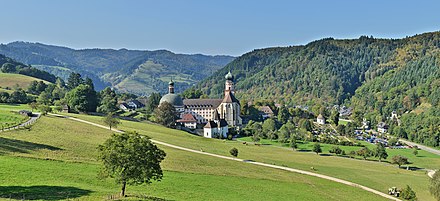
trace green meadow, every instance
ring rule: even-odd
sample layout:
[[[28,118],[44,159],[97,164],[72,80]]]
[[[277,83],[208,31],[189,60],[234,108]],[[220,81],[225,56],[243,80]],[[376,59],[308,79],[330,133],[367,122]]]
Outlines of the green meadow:
[[[97,152],[95,148],[112,134],[110,130],[63,118],[51,116],[43,116],[30,129],[26,129],[0,133],[0,197],[5,199],[58,200],[76,199],[81,200],[104,200],[118,194],[120,187],[110,179],[103,179],[98,177],[100,165],[96,158]],[[386,200],[371,193],[352,187],[330,181],[280,170],[257,166],[241,162],[231,161],[160,146],[168,154],[162,165],[164,170],[164,179],[160,182],[154,182],[150,185],[128,186],[127,191],[129,197],[123,199],[136,200],[324,200]],[[123,121],[121,128],[129,128],[124,125],[140,127],[139,132],[157,139],[152,133],[158,136],[167,135],[172,139],[169,143],[175,143],[175,136],[183,137],[189,141],[181,143],[186,146],[190,144],[195,140],[201,143],[206,143],[206,148],[211,143],[224,154],[228,152],[230,147],[241,145],[237,143],[212,140],[194,136],[178,131],[151,124],[128,122]],[[100,118],[82,115],[81,117],[94,120],[100,123]]]
[[[251,143],[244,144],[240,142],[204,138],[192,135],[184,132],[171,129],[167,129],[161,126],[153,124],[123,121],[119,128],[123,130],[134,130],[138,132],[149,136],[156,140],[185,147],[223,155],[229,155],[229,150],[233,147],[238,148],[240,158],[284,166],[305,170],[310,170],[312,166],[319,173],[350,181],[361,184],[386,193],[389,187],[396,186],[400,188],[410,185],[415,191],[420,200],[435,200],[428,191],[429,179],[425,169],[438,169],[440,166],[440,157],[420,150],[418,156],[412,155],[411,150],[393,150],[387,149],[390,158],[394,155],[399,154],[408,157],[412,167],[420,169],[416,171],[410,171],[403,168],[399,169],[396,165],[391,164],[387,161],[383,162],[379,162],[374,160],[363,160],[344,157],[333,156],[328,153],[328,148],[332,146],[328,144],[321,156],[306,150],[302,151],[292,151],[291,149],[278,146],[256,146]],[[70,114],[73,116],[93,122],[102,124],[101,117]],[[343,147],[343,149],[352,149],[357,150],[361,147]]]

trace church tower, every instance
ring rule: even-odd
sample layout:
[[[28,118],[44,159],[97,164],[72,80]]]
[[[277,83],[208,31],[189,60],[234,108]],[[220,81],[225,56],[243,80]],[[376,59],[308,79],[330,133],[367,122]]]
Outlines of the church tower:
[[[174,82],[171,80],[169,83],[169,94],[174,94]]]
[[[234,86],[234,77],[230,71],[229,71],[227,75],[225,77],[226,80],[225,85],[225,96],[226,94],[226,93],[231,92],[233,94],[235,93]]]
[[[240,105],[239,101],[235,98],[234,93],[235,93],[234,86],[234,78],[230,71],[225,77],[226,80],[225,83],[224,98],[219,108],[220,116],[227,121],[228,125],[232,127],[239,127],[242,125],[242,121],[240,115]]]

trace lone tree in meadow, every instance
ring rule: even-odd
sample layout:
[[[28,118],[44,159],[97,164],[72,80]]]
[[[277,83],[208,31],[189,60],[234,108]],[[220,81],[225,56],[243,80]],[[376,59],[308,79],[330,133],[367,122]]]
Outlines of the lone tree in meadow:
[[[160,149],[150,141],[150,138],[146,136],[141,136],[135,132],[128,132],[130,133],[114,134],[101,145],[98,146],[99,154],[99,160],[103,162],[103,167],[101,171],[101,176],[115,178],[117,183],[122,185],[120,195],[124,197],[127,184],[131,185],[150,184],[152,180],[159,181],[162,179],[163,173],[160,164],[166,155],[164,151]]]
[[[373,154],[371,150],[367,147],[363,147],[363,148],[357,151],[356,153],[359,157],[360,156],[366,160],[367,158],[372,156]]]
[[[396,155],[392,157],[392,164],[397,164],[400,169],[401,165],[409,164],[408,158],[404,157],[400,155]]]
[[[107,114],[103,120],[104,124],[105,124],[110,127],[109,128],[111,131],[112,127],[117,128],[117,125],[120,124],[120,120],[117,118],[113,117],[113,113],[109,113],[108,116]]]
[[[322,153],[321,145],[319,143],[315,143],[313,146],[313,152],[315,152],[317,154]]]

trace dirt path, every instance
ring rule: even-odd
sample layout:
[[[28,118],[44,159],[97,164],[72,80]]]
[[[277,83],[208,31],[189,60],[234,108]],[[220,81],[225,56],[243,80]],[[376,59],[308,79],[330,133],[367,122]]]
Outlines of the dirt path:
[[[219,158],[236,161],[243,162],[255,165],[273,168],[301,174],[306,175],[312,176],[340,183],[358,188],[370,192],[388,199],[398,201],[402,201],[397,198],[387,194],[373,189],[365,186],[348,181],[329,176],[312,172],[297,169],[270,164],[252,161],[231,157],[210,153],[205,152],[182,147],[175,145],[151,139],[152,142],[165,146],[177,149],[194,153],[206,155]],[[51,115],[69,119],[85,123],[96,126],[102,128],[109,129],[109,127],[98,124],[84,120],[72,117],[65,116],[57,114],[51,114]],[[115,132],[122,133],[123,131],[116,129],[110,129]]]

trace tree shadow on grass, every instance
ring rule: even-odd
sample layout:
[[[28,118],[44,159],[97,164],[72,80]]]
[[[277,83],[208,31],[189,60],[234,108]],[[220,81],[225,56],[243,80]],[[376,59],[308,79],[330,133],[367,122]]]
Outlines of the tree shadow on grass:
[[[31,151],[41,149],[46,149],[55,151],[56,150],[63,150],[60,148],[48,145],[35,143],[19,140],[6,138],[0,137],[0,154],[5,153],[13,152],[24,153],[29,153],[29,151]]]
[[[54,186],[0,186],[0,198],[4,198],[18,200],[59,200],[73,198],[77,198],[83,196],[89,195],[92,191],[78,188],[74,187]]]

